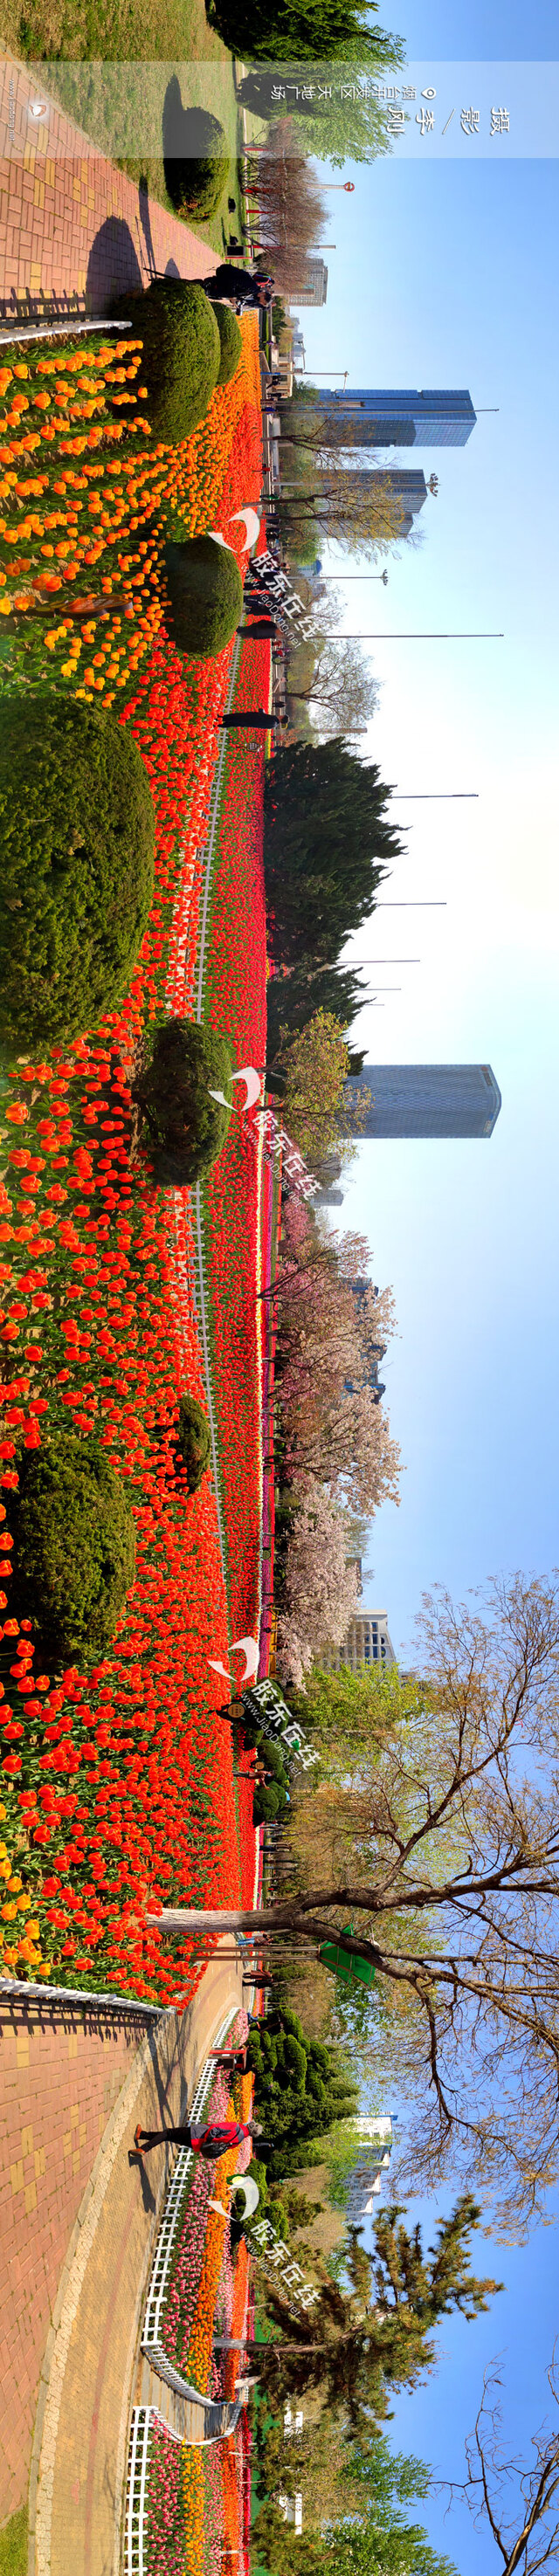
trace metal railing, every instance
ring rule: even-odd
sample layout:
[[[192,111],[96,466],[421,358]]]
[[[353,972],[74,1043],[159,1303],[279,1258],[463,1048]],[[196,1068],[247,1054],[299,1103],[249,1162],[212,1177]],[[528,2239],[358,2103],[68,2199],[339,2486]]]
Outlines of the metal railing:
[[[47,1980],[35,1981],[0,1978],[0,2001],[4,1995],[7,2000],[12,1998],[34,1999],[39,1998],[43,2001],[54,2001],[70,2005],[80,2005],[87,2009],[93,2007],[122,2012],[151,2020],[162,2016],[167,2007],[144,2003],[134,1998],[98,1990],[73,1989],[69,1987],[55,1987]]]

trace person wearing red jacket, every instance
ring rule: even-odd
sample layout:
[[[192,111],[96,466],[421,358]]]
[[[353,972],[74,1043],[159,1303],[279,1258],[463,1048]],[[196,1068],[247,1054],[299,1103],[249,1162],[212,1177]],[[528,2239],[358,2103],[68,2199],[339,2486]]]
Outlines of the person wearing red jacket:
[[[238,2146],[247,2138],[258,2138],[260,2150],[267,2148],[268,2143],[262,2136],[258,2123],[252,2122],[246,2123],[233,2120],[212,2123],[200,2130],[193,2131],[190,2124],[186,2123],[166,2130],[144,2131],[138,2123],[135,2133],[134,2142],[136,2153],[141,2156],[159,2144],[176,2143],[190,2147],[193,2152],[202,2155],[205,2159],[216,2161],[230,2149]]]

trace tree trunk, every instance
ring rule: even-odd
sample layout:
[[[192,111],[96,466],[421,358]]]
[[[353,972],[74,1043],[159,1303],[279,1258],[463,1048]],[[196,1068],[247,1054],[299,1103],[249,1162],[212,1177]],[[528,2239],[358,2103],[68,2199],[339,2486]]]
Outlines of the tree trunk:
[[[374,1908],[374,1890],[349,1889],[341,1887],[316,1891],[308,1896],[299,1896],[296,1900],[257,1911],[225,1910],[214,1911],[162,1909],[157,1916],[148,1914],[144,1920],[164,1931],[180,1930],[190,1935],[194,1941],[205,1931],[220,1936],[231,1930],[249,1936],[259,1945],[267,1935],[289,1931],[300,1937],[321,1942],[334,1938],[350,1956],[365,1957],[376,1967],[383,1968],[383,1957],[377,1945],[363,1936],[342,1935],[318,1909],[340,1907],[369,1912]]]

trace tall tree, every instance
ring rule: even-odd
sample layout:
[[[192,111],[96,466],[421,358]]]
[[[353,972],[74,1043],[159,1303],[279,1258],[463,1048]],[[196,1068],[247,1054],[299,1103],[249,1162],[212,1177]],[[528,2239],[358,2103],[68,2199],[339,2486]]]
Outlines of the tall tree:
[[[281,77],[266,69],[249,72],[241,83],[240,99],[255,114],[267,120],[285,116],[287,110],[296,122],[301,149],[320,160],[329,160],[341,168],[348,162],[369,162],[392,149],[390,114],[376,95],[371,61],[364,76],[361,54],[349,47],[333,73],[317,56],[311,81],[305,77],[305,65],[282,61]],[[398,37],[386,37],[377,29],[376,73],[381,77],[400,68],[403,51]]]
[[[371,562],[382,556],[401,534],[404,512],[402,500],[387,477],[371,470],[323,464],[318,461],[310,480],[301,478],[290,484],[283,478],[278,506],[281,525],[285,525],[286,537],[303,535],[308,527],[312,530],[314,542],[317,529],[326,541],[336,543],[346,553],[363,555]]]
[[[267,997],[267,1066],[277,1075],[281,1070],[286,1035],[302,1031],[318,1010],[323,1009],[338,1021],[346,1038],[352,1023],[360,1011],[367,988],[351,968],[334,963],[325,967],[316,967],[313,957],[304,953],[296,965],[269,979]],[[360,1070],[364,1060],[362,1053],[355,1062],[355,1050],[350,1050],[351,1071]]]
[[[542,2427],[532,2439],[532,2460],[527,2464],[506,2454],[502,2438],[502,2416],[498,2393],[501,2385],[498,2371],[486,2376],[482,2401],[472,2436],[466,2446],[467,2462],[466,2497],[476,2523],[489,2526],[502,2576],[538,2576],[542,2568],[558,2569],[559,2563],[559,2435],[556,2421]],[[548,2383],[556,2411],[559,2403],[555,2360],[548,2371]]]
[[[162,1916],[195,1932],[201,1919],[220,1929],[229,1921],[260,1936],[286,1929],[305,1940],[322,1941],[351,1914],[359,1919],[342,1944],[351,1956],[362,1951],[403,2008],[403,2059],[409,2098],[418,2104],[408,2138],[408,2168],[416,2185],[461,2158],[491,2192],[503,2223],[524,2227],[559,2169],[559,1575],[547,1583],[517,1578],[492,1584],[484,1608],[455,1608],[446,1593],[425,1601],[421,1640],[426,1678],[423,1723],[396,1729],[371,1770],[350,1789],[340,1824],[346,1859],[336,1882],[316,1885],[259,1913]]]
[[[286,675],[288,704],[291,713],[301,702],[308,708],[315,731],[323,741],[363,730],[370,721],[378,705],[378,684],[359,642],[343,636],[321,639],[317,632],[316,643],[308,643],[295,652],[288,650]]]
[[[341,741],[318,745],[297,745],[277,751],[267,774],[265,792],[264,870],[271,948],[276,964],[295,965],[311,953],[317,966],[335,961],[344,939],[370,915],[377,887],[403,847],[388,817],[389,794],[376,764],[364,765]]]
[[[471,2269],[471,2239],[482,2218],[480,2208],[469,2193],[459,2197],[449,2217],[439,2223],[435,2244],[424,2252],[420,2227],[408,2233],[399,2204],[380,2214],[374,2225],[375,2251],[370,2257],[352,2228],[342,2282],[332,2282],[318,2257],[316,2269],[321,2282],[320,2299],[306,2315],[304,2309],[295,2319],[277,2273],[267,2279],[266,2298],[270,2317],[281,2330],[281,2341],[269,2344],[264,2358],[268,2382],[289,2385],[301,2396],[308,2386],[320,2391],[323,2402],[359,2436],[367,2438],[371,2412],[377,2420],[387,2413],[390,2392],[397,2387],[413,2387],[436,2360],[433,2333],[442,2318],[457,2309],[471,2322],[502,2286],[491,2277],[476,2278]]]
[[[314,1166],[325,1157],[340,1125],[344,1092],[349,1066],[349,1058],[340,1023],[321,1006],[309,1020],[301,1032],[286,1038],[279,1059],[284,1076],[284,1115],[288,1130],[301,1151]]]
[[[344,63],[355,57],[370,71],[389,60],[401,62],[403,49],[399,39],[386,35],[377,23],[377,0],[284,0],[265,6],[263,0],[211,0],[211,16],[225,43],[245,62],[269,64],[277,61],[288,67],[295,88],[298,65],[319,67],[336,59]],[[287,102],[291,114],[291,100]]]
[[[337,2441],[331,2415],[317,2424],[307,2421],[295,2444],[286,2442],[282,2424],[261,2413],[256,2431],[258,2490],[266,2502],[256,2524],[259,2561],[274,2570],[274,2576],[328,2576],[333,2551],[339,2576],[455,2576],[448,2561],[431,2551],[425,2531],[401,2511],[430,2492],[429,2472],[420,2460],[391,2452],[384,2436],[377,2431],[363,2445]],[[274,2501],[281,2486],[288,2495],[302,2489],[304,2533],[300,2541],[281,2518]]]

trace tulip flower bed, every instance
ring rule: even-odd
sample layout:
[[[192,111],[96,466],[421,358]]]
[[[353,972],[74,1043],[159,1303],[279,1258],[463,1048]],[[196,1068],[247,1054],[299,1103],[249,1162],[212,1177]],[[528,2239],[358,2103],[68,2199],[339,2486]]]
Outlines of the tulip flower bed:
[[[232,648],[211,663],[185,666],[166,640],[157,543],[141,539],[133,572],[130,544],[172,487],[196,529],[221,516],[228,530],[230,510],[258,497],[260,474],[254,325],[248,316],[243,377],[215,393],[202,426],[181,450],[151,453],[140,413],[132,467],[117,411],[136,402],[138,347],[105,344],[39,362],[36,351],[0,374],[9,409],[0,422],[5,518],[0,530],[1,599],[14,604],[21,623],[1,628],[2,671],[11,688],[41,679],[110,705],[133,728],[150,781],[156,816],[156,884],[150,922],[128,996],[97,1031],[46,1060],[9,1060],[0,1076],[0,1334],[2,1587],[11,1574],[10,1494],[18,1487],[18,1448],[37,1449],[48,1430],[96,1433],[128,1489],[136,1527],[136,1576],[111,1651],[92,1671],[38,1672],[29,1623],[9,1616],[9,1590],[0,1590],[0,1696],[4,1710],[1,1818],[5,1847],[0,1932],[5,1970],[90,1987],[116,1986],[166,2003],[187,1986],[189,1953],[169,1958],[144,1914],[187,1894],[195,1902],[237,1902],[254,1867],[254,1838],[247,1818],[239,1836],[227,1737],[216,1713],[223,1692],[208,1657],[228,1661],[228,1624],[214,1498],[208,1478],[192,1498],[175,1472],[171,1438],[181,1391],[206,1401],[194,1286],[194,1243],[189,1195],[156,1193],[140,1153],[131,1151],[130,1083],[139,1033],[164,1007],[189,1010],[200,885],[200,858]],[[249,1321],[254,1375],[254,1314],[246,1281],[254,1283],[257,1195],[255,1156],[249,1222],[241,1190],[248,1177],[242,1159],[227,1176],[227,1237],[219,1238],[219,1194],[212,1209],[211,1293],[227,1321],[216,1329],[222,1360],[219,1428],[227,1509],[240,1464],[233,1437],[237,1357]],[[230,909],[215,910],[221,957],[208,1011],[218,1019],[219,979],[242,1044],[250,1047],[263,1026],[264,958],[262,899],[250,972]],[[231,1615],[257,1610],[258,1404],[247,1375],[242,1430],[246,1487],[239,1524],[231,1499],[230,1561],[239,1530],[240,1570]],[[80,650],[97,639],[97,623],[71,635],[73,583],[118,545],[122,615],[96,601],[103,645],[79,671]],[[33,607],[55,587],[64,619],[46,632]],[[257,799],[256,839],[260,830],[261,783],[247,746],[244,794]],[[256,885],[251,815],[242,809],[248,882]],[[82,545],[78,511],[94,501],[95,542]],[[115,566],[99,577],[112,594]]]
[[[186,2447],[174,2440],[161,2420],[150,2423],[143,2535],[144,2576],[222,2576],[223,2566],[231,2563],[237,2576],[242,2561],[230,2554],[239,2547],[239,2534],[243,2532],[244,2443],[242,2419],[234,2436],[206,2447]]]
[[[217,2393],[221,2384],[219,2373],[212,2374],[212,2350],[216,2314],[220,2333],[232,2331],[230,2323],[236,2273],[231,2258],[229,2224],[209,2204],[215,2200],[227,2208],[229,2178],[234,2172],[246,2170],[251,2154],[250,2141],[246,2140],[213,2164],[195,2156],[189,2168],[175,2241],[161,2328],[162,2345],[169,2359],[202,2394]],[[253,2093],[253,2077],[236,2078],[232,2090],[226,2074],[218,2069],[212,2088],[207,2121],[237,2117],[243,2121],[250,2119]],[[247,2036],[246,2016],[239,2014],[230,2040],[233,2046]]]
[[[47,674],[56,686],[120,710],[130,680],[149,655],[154,638],[164,627],[163,532],[167,508],[177,506],[191,535],[219,522],[233,545],[240,532],[229,529],[230,514],[259,495],[261,438],[257,327],[252,315],[242,319],[243,360],[231,384],[214,390],[205,418],[189,439],[173,449],[155,443],[142,401],[141,340],[92,334],[46,353],[44,344],[21,343],[0,368],[0,619],[0,677],[9,687],[34,685]],[[43,613],[51,598],[55,614],[50,626]],[[84,623],[83,605],[91,606],[91,618]]]

